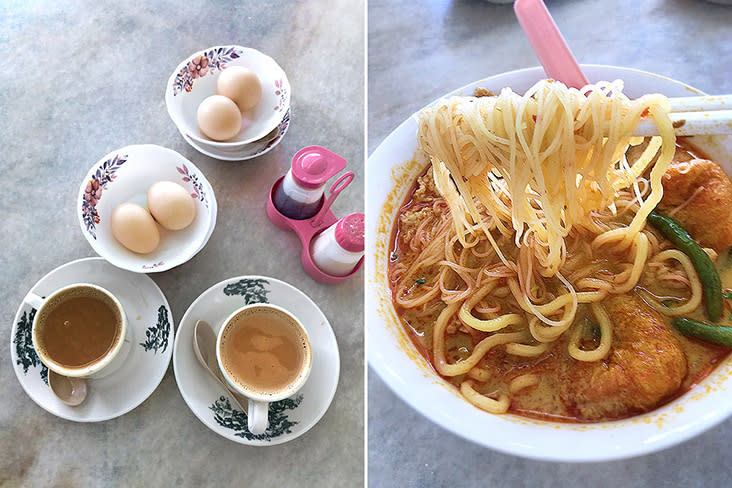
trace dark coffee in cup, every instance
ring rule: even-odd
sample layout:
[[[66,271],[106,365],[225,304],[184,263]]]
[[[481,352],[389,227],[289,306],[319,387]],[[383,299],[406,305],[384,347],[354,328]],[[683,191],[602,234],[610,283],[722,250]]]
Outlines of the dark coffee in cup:
[[[123,339],[123,312],[114,298],[100,288],[88,285],[78,285],[61,290],[44,301],[34,320],[34,346],[42,360],[65,374],[73,375],[75,371],[88,369],[111,355]]]

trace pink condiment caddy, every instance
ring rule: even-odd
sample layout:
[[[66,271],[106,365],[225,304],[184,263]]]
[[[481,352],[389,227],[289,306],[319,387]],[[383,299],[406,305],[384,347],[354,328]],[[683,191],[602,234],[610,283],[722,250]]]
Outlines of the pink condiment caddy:
[[[350,171],[343,174],[330,186],[327,199],[324,190],[327,180],[345,168],[346,162],[342,157],[320,146],[310,146],[300,150],[293,158],[291,170],[275,182],[270,190],[266,208],[268,216],[273,223],[281,229],[295,232],[302,243],[301,262],[306,272],[316,281],[326,284],[337,284],[349,278],[359,270],[363,263],[363,256],[349,273],[339,277],[320,270],[313,260],[311,244],[317,235],[339,221],[330,209],[337,196],[353,181],[354,173]],[[288,192],[306,205],[314,205],[320,202],[318,210],[310,217],[301,219],[291,218],[282,213],[276,206],[275,202],[283,203],[283,185],[288,185]],[[353,232],[347,232],[349,220],[335,229],[338,243],[347,247],[357,246],[358,238],[354,241]],[[291,216],[298,213],[292,207],[287,207]],[[306,210],[305,215],[311,214],[313,210]]]

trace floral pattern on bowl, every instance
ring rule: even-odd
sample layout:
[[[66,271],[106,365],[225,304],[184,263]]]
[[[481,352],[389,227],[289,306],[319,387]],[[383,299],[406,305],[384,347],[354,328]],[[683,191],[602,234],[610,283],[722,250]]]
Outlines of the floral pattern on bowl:
[[[200,55],[193,57],[177,74],[173,84],[173,95],[175,96],[182,91],[190,92],[193,87],[194,80],[216,72],[225,69],[228,62],[241,56],[242,50],[234,46],[229,47],[220,47],[209,50]]]
[[[282,122],[278,127],[278,132],[277,136],[267,143],[264,149],[260,151],[256,154],[257,156],[263,154],[273,147],[279,143],[281,139],[287,131],[290,121],[290,111],[289,108]]]
[[[88,180],[83,199],[81,203],[82,207],[82,213],[87,232],[95,239],[97,238],[96,233],[96,224],[100,223],[101,219],[97,211],[96,206],[101,198],[103,190],[107,189],[108,185],[115,179],[117,170],[127,161],[127,155],[122,156],[116,155],[114,157],[106,160],[102,164],[96,171],[92,178]]]
[[[204,203],[208,209],[208,203],[203,186],[200,182],[196,173],[190,171],[186,165],[182,164],[180,167],[176,166],[176,170],[182,175],[182,181],[192,184],[192,191],[190,195],[191,197]]]
[[[285,103],[287,96],[287,89],[284,85],[281,79],[275,81],[275,93],[279,98],[278,105],[273,109],[276,111],[281,111],[283,106]],[[289,114],[289,109],[288,112]]]

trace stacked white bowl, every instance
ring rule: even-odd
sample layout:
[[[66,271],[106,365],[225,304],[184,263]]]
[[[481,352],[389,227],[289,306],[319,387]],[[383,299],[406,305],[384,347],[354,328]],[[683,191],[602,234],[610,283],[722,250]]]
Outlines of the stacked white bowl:
[[[201,153],[221,160],[236,161],[251,159],[267,152],[280,142],[287,130],[290,120],[291,88],[284,70],[270,57],[255,49],[234,45],[212,47],[195,53],[183,60],[171,75],[166,86],[165,99],[169,115],[186,141]],[[197,108],[204,99],[216,93],[217,79],[221,72],[232,66],[247,67],[259,77],[262,87],[262,96],[258,105],[243,115],[242,129],[237,136],[226,142],[214,141],[202,133],[197,124]]]

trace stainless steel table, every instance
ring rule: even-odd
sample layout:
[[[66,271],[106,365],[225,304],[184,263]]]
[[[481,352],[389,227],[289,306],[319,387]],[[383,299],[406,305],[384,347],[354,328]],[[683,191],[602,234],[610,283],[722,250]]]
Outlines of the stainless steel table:
[[[338,215],[363,210],[363,132],[364,22],[362,1],[301,2],[286,0],[236,2],[195,0],[183,2],[87,1],[73,3],[42,0],[38,2],[10,1],[0,3],[0,56],[5,62],[0,74],[0,179],[2,183],[0,249],[2,267],[0,347],[0,487],[191,486],[359,486],[363,484],[363,382],[362,273],[340,286],[319,285],[307,276],[299,263],[299,242],[294,234],[276,229],[265,216],[264,205],[270,184],[288,168],[290,158],[300,147],[319,143],[345,156],[357,177],[333,208]],[[289,444],[265,448],[245,447],[215,435],[190,412],[178,391],[171,366],[158,389],[141,406],[120,418],[96,424],[78,424],[56,418],[38,407],[22,390],[11,367],[9,350],[11,321],[22,297],[42,275],[65,262],[94,254],[80,232],[74,209],[77,189],[88,169],[103,155],[121,146],[149,142],[177,150],[196,164],[213,185],[219,205],[218,224],[207,246],[191,262],[152,277],[168,297],[176,322],[199,293],[224,278],[244,274],[272,275],[302,289],[319,305],[334,327],[341,355],[341,375],[335,399],[318,426]],[[292,124],[282,143],[265,157],[242,163],[227,163],[205,157],[186,144],[167,115],[163,95],[167,78],[180,61],[197,50],[228,42],[254,47],[274,57],[288,74],[293,89]]]
[[[582,465],[544,463],[508,456],[473,445],[431,423],[395,396],[376,375],[370,370],[368,412],[369,487],[525,486],[558,487],[584,486],[607,487],[693,486],[708,487],[731,486],[732,469],[727,458],[732,434],[732,419],[679,447],[628,461]],[[497,5],[475,0],[432,1],[370,0],[368,13],[369,153],[404,119],[438,96],[476,80],[505,71],[539,65],[517,22],[510,5]],[[683,81],[710,93],[732,93],[732,7],[694,1],[646,0],[548,1],[549,8],[580,63],[623,65],[655,72]]]

